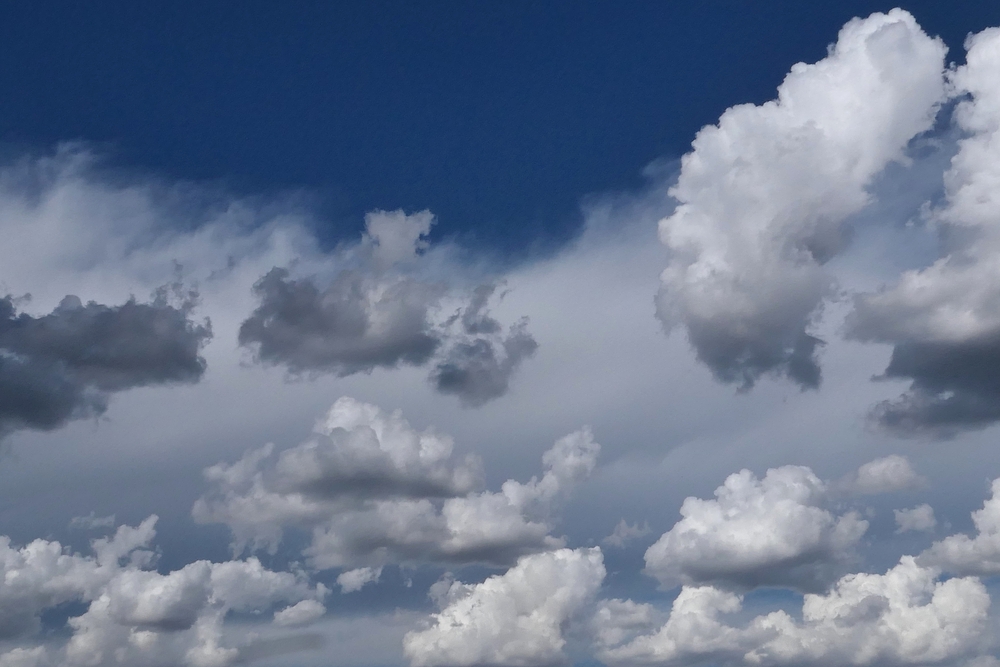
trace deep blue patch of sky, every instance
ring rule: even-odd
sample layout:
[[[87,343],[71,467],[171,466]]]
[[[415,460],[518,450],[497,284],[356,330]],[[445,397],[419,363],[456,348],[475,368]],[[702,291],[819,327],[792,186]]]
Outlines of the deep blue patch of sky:
[[[57,141],[80,139],[104,144],[118,164],[183,179],[219,181],[238,192],[272,192],[304,186],[321,196],[329,241],[356,232],[367,209],[431,209],[440,216],[436,235],[459,235],[466,243],[508,255],[557,246],[579,228],[579,199],[589,193],[635,187],[645,163],[684,154],[695,132],[732,104],[768,100],[793,62],[818,60],[846,19],[892,8],[888,2],[715,1],[459,2],[454,0],[333,2],[51,2],[7,3],[0,15],[0,142],[43,151]],[[1000,2],[906,2],[927,32],[943,36],[958,61],[966,34],[1000,23]]]

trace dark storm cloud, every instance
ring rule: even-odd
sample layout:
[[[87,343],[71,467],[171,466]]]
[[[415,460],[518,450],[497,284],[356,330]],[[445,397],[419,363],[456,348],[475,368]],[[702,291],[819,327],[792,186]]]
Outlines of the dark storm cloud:
[[[906,342],[895,345],[889,365],[881,378],[890,379],[907,378],[913,380],[910,389],[897,400],[881,402],[872,412],[872,417],[879,425],[901,434],[926,434],[945,438],[965,429],[986,427],[1000,418],[1000,334],[995,333],[975,339],[955,342]]]
[[[198,351],[211,336],[210,324],[197,325],[189,318],[191,301],[178,307],[169,304],[164,289],[149,303],[138,303],[134,298],[119,306],[108,306],[91,302],[84,305],[78,297],[69,294],[50,314],[37,317],[17,312],[16,300],[9,296],[0,299],[0,436],[21,428],[54,429],[73,419],[98,415],[106,410],[110,393],[153,384],[198,382],[207,365]]]
[[[311,278],[291,279],[286,269],[274,268],[256,283],[253,290],[260,304],[240,327],[239,344],[254,347],[258,361],[270,364],[282,364],[294,373],[313,371],[331,372],[341,376],[370,371],[377,367],[394,367],[400,364],[422,365],[433,355],[440,343],[439,336],[429,321],[428,310],[439,298],[440,289],[404,278],[387,284],[371,285],[363,274],[355,271],[342,271],[328,288],[321,290]]]

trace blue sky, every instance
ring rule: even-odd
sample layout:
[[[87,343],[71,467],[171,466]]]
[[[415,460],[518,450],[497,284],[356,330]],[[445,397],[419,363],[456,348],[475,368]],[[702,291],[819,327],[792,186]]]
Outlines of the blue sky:
[[[322,200],[331,239],[359,231],[362,213],[377,208],[431,209],[440,217],[435,234],[462,234],[471,244],[519,256],[535,244],[558,244],[580,228],[579,202],[584,195],[638,187],[642,168],[653,161],[675,159],[687,151],[694,133],[734,103],[769,100],[791,63],[817,61],[848,18],[891,9],[892,3],[852,2],[829,3],[768,2],[504,3],[400,2],[244,4],[239,12],[227,3],[150,3],[129,7],[119,3],[93,3],[80,7],[26,3],[6,9],[0,35],[0,136],[10,149],[46,149],[55,142],[78,139],[100,143],[114,165],[180,179],[218,181],[247,194],[303,188]],[[961,62],[963,37],[1000,21],[1000,10],[991,2],[915,2],[908,6],[924,27],[953,47],[951,58]]]
[[[474,667],[999,666],[1000,462],[996,456],[1000,384],[1000,9],[993,3],[564,3],[372,3],[12,5],[0,19],[0,667],[109,666]]]

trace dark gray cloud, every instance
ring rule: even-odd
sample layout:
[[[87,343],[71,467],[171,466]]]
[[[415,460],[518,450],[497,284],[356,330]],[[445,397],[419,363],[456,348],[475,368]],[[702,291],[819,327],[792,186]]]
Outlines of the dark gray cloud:
[[[426,211],[408,215],[400,211],[377,211],[366,215],[366,230],[358,244],[340,248],[335,259],[345,266],[325,288],[313,277],[292,277],[289,269],[274,267],[252,287],[259,305],[240,327],[239,344],[253,350],[257,362],[286,367],[292,374],[331,373],[343,377],[380,368],[434,364],[430,379],[439,392],[457,395],[464,405],[477,406],[505,394],[511,377],[523,360],[535,352],[537,344],[527,330],[526,318],[516,322],[504,336],[502,324],[491,316],[489,307],[498,285],[482,284],[466,296],[447,284],[426,279],[426,269],[436,273],[435,260],[429,260],[427,237],[434,217]],[[451,317],[441,318],[441,309],[458,301],[459,307]]]
[[[455,317],[461,324],[463,334],[451,343],[432,372],[431,379],[438,392],[457,395],[464,406],[479,406],[506,393],[511,377],[521,363],[536,351],[538,344],[527,330],[528,321],[525,317],[511,326],[506,336],[501,335],[502,328],[499,322],[490,315],[488,304],[496,289],[497,285],[483,285],[476,288],[468,306]]]
[[[110,393],[156,384],[198,382],[207,365],[198,351],[211,336],[210,323],[197,324],[189,318],[194,295],[177,307],[168,303],[166,290],[160,290],[150,303],[139,303],[134,298],[119,306],[108,306],[89,301],[85,306],[77,296],[69,295],[49,314],[37,317],[17,312],[17,302],[11,295],[0,299],[0,436],[21,428],[49,430],[59,427],[72,419],[98,415],[106,410]]]
[[[331,372],[341,376],[370,371],[377,367],[395,367],[401,364],[421,365],[429,360],[440,344],[440,338],[429,319],[429,310],[440,297],[440,288],[403,278],[388,282],[374,282],[358,271],[342,271],[328,288],[321,290],[311,278],[291,279],[286,269],[274,268],[258,281],[253,289],[260,302],[249,318],[241,324],[238,343],[254,348],[257,359],[264,363],[285,365],[293,374],[314,371]]]
[[[700,322],[690,321],[688,325],[688,337],[700,361],[708,366],[715,378],[722,382],[738,385],[741,391],[749,390],[765,374],[784,375],[805,389],[817,389],[821,379],[821,370],[816,354],[817,348],[823,344],[822,340],[809,334],[803,329],[786,331],[778,325],[761,327],[750,337],[745,329],[735,334],[730,327],[718,327],[716,322]]]
[[[1000,334],[992,334],[971,340],[952,342],[905,342],[895,345],[889,365],[880,379],[912,379],[911,388],[898,399],[879,403],[870,414],[878,425],[900,434],[924,434],[940,437],[949,437],[965,429],[985,427],[1000,419]]]

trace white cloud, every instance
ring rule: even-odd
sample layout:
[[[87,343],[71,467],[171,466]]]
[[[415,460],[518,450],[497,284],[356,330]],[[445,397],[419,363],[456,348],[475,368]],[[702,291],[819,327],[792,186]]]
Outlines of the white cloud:
[[[928,504],[924,503],[913,508],[907,509],[898,509],[894,510],[895,519],[898,527],[896,533],[902,533],[912,531],[920,531],[927,532],[931,531],[936,527],[937,523],[932,507]]]
[[[650,529],[646,521],[641,527],[637,522],[633,525],[628,524],[623,517],[615,527],[611,535],[604,538],[603,543],[620,548],[624,548],[627,543],[634,540],[642,537],[650,533]]]
[[[757,479],[748,469],[731,475],[715,492],[716,500],[707,500],[691,497],[685,499],[680,511],[683,518],[646,551],[646,570],[667,587],[677,584],[714,582],[748,588],[764,585],[786,585],[814,589],[832,579],[851,557],[868,524],[853,511],[837,516],[825,508],[826,485],[806,467],[785,466],[768,470],[763,479]]]
[[[822,266],[846,247],[849,234],[845,221],[869,203],[869,185],[891,160],[902,160],[904,148],[914,136],[930,128],[944,93],[944,44],[925,35],[909,13],[898,9],[846,24],[826,58],[815,64],[796,64],[778,89],[778,98],[759,106],[745,104],[729,108],[715,126],[704,127],[693,141],[693,151],[684,156],[679,181],[669,192],[679,202],[675,212],[660,222],[660,237],[672,253],[657,301],[659,316],[667,329],[683,325],[699,357],[720,380],[748,387],[768,371],[783,374],[805,387],[818,386],[820,372],[814,352],[819,341],[808,333],[822,301],[833,293],[834,281]]]
[[[343,572],[337,578],[337,584],[340,586],[343,593],[348,593],[358,591],[367,584],[377,582],[381,576],[382,568],[363,567]]]
[[[286,525],[313,529],[312,543],[304,552],[313,566],[322,569],[425,561],[511,563],[521,554],[563,546],[560,539],[550,536],[552,511],[573,487],[592,472],[600,448],[587,429],[563,437],[543,457],[546,474],[525,484],[508,479],[499,492],[470,492],[481,476],[477,460],[468,458],[457,465],[451,461],[452,443],[449,437],[415,432],[398,412],[388,416],[377,407],[343,397],[335,404],[313,439],[281,453],[272,469],[257,469],[271,455],[271,448],[250,451],[234,465],[219,464],[206,469],[206,477],[217,484],[218,490],[196,502],[192,513],[197,521],[226,523],[233,529],[237,553],[248,544],[275,546]]]
[[[721,617],[741,610],[740,597],[711,587],[683,588],[665,624],[650,634],[640,634],[654,619],[654,614],[634,603],[615,601],[601,610],[594,622],[609,626],[598,638],[597,656],[610,665],[681,665],[714,661],[750,665],[898,665],[952,662],[981,653],[987,646],[986,624],[990,599],[983,584],[974,578],[938,580],[939,570],[919,566],[912,557],[906,557],[883,575],[859,573],[845,576],[826,594],[805,594],[799,621],[783,610],[754,618],[743,626],[727,625]],[[624,624],[614,612],[624,608]]]
[[[315,621],[321,617],[326,613],[326,608],[322,603],[314,599],[306,599],[289,606],[284,609],[280,610],[274,614],[274,624],[281,627],[298,626],[306,625]]]
[[[994,261],[1000,245],[998,186],[1000,177],[994,166],[1000,158],[1000,81],[996,75],[1000,64],[1000,29],[990,29],[969,38],[966,64],[952,74],[953,94],[959,100],[952,119],[963,137],[944,177],[945,203],[928,214],[942,238],[942,257],[929,267],[905,272],[896,283],[878,292],[858,296],[847,322],[848,334],[858,339],[894,344],[893,354],[884,377],[912,380],[911,389],[898,399],[881,403],[872,414],[878,424],[902,434],[922,433],[939,436],[953,435],[961,429],[982,427],[1000,418],[997,402],[1000,386],[990,369],[1000,356],[1000,307],[1000,278]]]
[[[566,643],[563,633],[566,623],[585,606],[598,590],[605,575],[602,554],[598,548],[573,550],[565,549],[522,557],[515,566],[503,574],[491,577],[479,584],[468,585],[452,582],[446,594],[447,606],[434,616],[426,629],[408,633],[404,639],[404,652],[413,667],[472,667],[478,665],[504,665],[527,667],[557,664],[565,661],[563,650]]]
[[[898,455],[892,455],[871,461],[859,467],[855,473],[840,481],[838,485],[841,489],[849,493],[864,495],[875,495],[914,488],[925,484],[926,480],[915,471],[906,457]]]
[[[977,532],[973,537],[963,534],[951,535],[940,541],[936,542],[918,557],[921,564],[939,567],[947,571],[961,575],[990,575],[1000,573],[1000,478],[992,482],[992,496],[985,501],[982,508],[973,512],[972,517]]]

